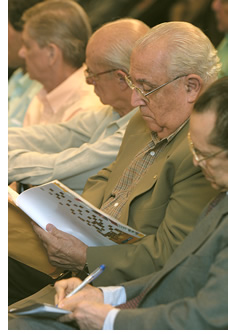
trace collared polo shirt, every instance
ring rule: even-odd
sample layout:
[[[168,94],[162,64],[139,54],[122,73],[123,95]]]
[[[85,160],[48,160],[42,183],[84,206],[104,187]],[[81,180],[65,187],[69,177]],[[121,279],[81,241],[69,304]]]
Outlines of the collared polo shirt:
[[[31,102],[26,113],[23,126],[28,126],[38,124],[47,124],[67,121],[71,119],[79,112],[91,108],[95,109],[97,107],[103,106],[96,94],[94,93],[93,86],[86,83],[84,76],[84,67],[81,67],[72,74],[64,81],[49,93],[43,88],[34,98]]]

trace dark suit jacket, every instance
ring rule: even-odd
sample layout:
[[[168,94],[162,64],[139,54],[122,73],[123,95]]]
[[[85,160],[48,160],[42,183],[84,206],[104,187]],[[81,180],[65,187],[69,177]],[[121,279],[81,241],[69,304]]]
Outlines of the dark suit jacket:
[[[228,194],[226,197],[206,216],[203,214],[197,226],[194,230],[175,251],[161,271],[134,281],[124,284],[127,294],[127,299],[130,299],[137,295],[148,286],[149,290],[139,306],[139,309],[131,310],[123,310],[118,313],[115,323],[115,329],[228,329]]]
[[[161,269],[174,250],[184,239],[194,227],[198,217],[204,207],[216,193],[202,175],[201,169],[193,166],[192,157],[187,141],[188,123],[181,130],[157,157],[146,173],[137,184],[129,197],[120,217],[120,221],[148,235],[140,241],[130,245],[122,245],[103,247],[88,247],[87,258],[90,272],[102,263],[106,264],[106,271],[96,279],[95,285],[112,285],[131,280]],[[116,161],[108,167],[102,170],[96,176],[89,178],[82,196],[99,208],[108,199],[120,176],[138,152],[147,145],[151,139],[151,133],[146,125],[139,112],[133,116],[129,123]]]

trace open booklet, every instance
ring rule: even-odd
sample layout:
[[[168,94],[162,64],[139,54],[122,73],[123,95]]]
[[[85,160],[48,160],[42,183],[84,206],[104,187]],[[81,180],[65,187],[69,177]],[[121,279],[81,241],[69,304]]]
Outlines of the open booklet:
[[[27,214],[34,221],[44,229],[49,222],[54,225],[59,229],[76,237],[89,246],[105,246],[118,244],[133,243],[146,235],[133,229],[101,211],[59,181],[56,180],[51,182],[25,190],[20,195],[8,186],[8,193],[17,206]]]
[[[9,310],[9,313],[12,314],[22,316],[31,316],[41,318],[57,319],[61,316],[71,313],[72,312],[57,307],[49,304],[45,304],[35,303],[34,304],[21,308],[13,308]]]

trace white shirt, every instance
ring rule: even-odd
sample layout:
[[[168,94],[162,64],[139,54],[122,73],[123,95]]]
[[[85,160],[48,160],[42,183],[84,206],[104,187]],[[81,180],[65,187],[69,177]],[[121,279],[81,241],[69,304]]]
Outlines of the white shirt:
[[[109,304],[113,306],[117,306],[121,304],[126,302],[126,293],[124,287],[118,286],[111,286],[107,287],[101,287],[99,288],[103,291],[104,299],[104,304]],[[103,330],[113,330],[114,328],[114,322],[117,315],[120,310],[121,309],[116,308],[112,310],[111,310],[106,317],[106,318],[103,325]]]
[[[22,183],[35,185],[45,183],[57,179],[75,191],[81,193],[88,178],[115,160],[129,119],[134,115],[137,109],[133,110],[121,118],[118,113],[114,111],[112,107],[109,106],[95,111],[84,111],[77,114],[73,119],[66,123],[43,125],[38,125],[30,127],[18,128],[10,128],[8,137],[9,151],[8,171],[9,183],[16,181],[21,181]]]
[[[84,76],[84,67],[77,70],[58,86],[49,93],[43,88],[32,100],[28,107],[24,120],[23,126],[28,126],[36,124],[45,124],[56,123],[69,120],[75,116],[77,112],[93,107],[102,106],[100,100],[94,92],[93,86],[86,83]]]

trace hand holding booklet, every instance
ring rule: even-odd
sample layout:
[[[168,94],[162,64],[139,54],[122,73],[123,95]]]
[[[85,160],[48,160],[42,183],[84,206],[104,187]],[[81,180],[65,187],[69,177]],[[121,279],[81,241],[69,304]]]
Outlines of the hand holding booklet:
[[[31,188],[21,193],[20,195],[9,187],[8,192],[14,203],[30,217],[34,221],[45,230],[47,224],[51,223],[57,228],[76,237],[89,246],[105,246],[118,244],[133,243],[146,235],[131,228],[127,225],[124,225],[114,218],[106,214],[91,204],[82,197],[64,185],[60,181],[56,180],[45,184]]]

